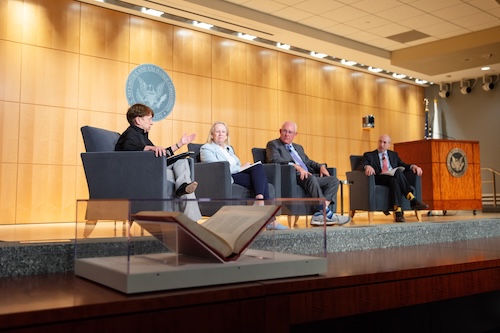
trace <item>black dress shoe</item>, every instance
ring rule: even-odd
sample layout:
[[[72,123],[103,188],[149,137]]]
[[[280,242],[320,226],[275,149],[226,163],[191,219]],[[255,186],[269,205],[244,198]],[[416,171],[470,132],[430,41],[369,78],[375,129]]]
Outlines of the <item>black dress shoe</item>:
[[[406,221],[403,215],[402,214],[400,215],[396,215],[395,220],[395,222],[406,222]]]
[[[428,205],[420,202],[416,199],[411,202],[411,208],[414,210],[423,210],[428,209]]]
[[[197,182],[194,182],[190,183],[184,183],[177,189],[176,194],[177,197],[181,197],[183,195],[193,193],[196,189],[198,185],[198,183]]]

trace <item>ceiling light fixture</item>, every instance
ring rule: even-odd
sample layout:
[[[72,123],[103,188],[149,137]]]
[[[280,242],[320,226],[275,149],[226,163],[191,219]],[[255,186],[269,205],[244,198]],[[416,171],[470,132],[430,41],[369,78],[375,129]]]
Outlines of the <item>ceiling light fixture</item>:
[[[482,86],[483,90],[488,91],[494,89],[495,85],[499,78],[499,75],[497,74],[493,75],[484,75],[483,78],[483,84]]]
[[[393,73],[392,76],[398,79],[402,79],[406,77],[407,76],[403,74]]]
[[[283,44],[278,42],[276,45],[277,45],[277,47],[282,49],[289,50],[291,46],[288,44]]]
[[[460,92],[465,95],[471,93],[472,89],[475,85],[477,81],[476,79],[462,79],[460,82]]]
[[[212,24],[204,23],[203,22],[193,21],[193,25],[199,28],[207,29],[208,30],[212,28],[213,26]]]
[[[257,38],[256,36],[248,34],[240,33],[238,33],[238,37],[242,38],[243,39],[249,40],[253,40]]]
[[[310,54],[312,56],[318,58],[322,58],[320,59],[327,57],[327,54],[323,53],[316,53],[315,51],[311,51]]]
[[[440,85],[439,96],[443,98],[447,98],[449,97],[451,93],[452,85],[449,83],[440,83]]]
[[[370,66],[369,65],[368,70],[372,72],[379,73],[383,71],[384,70],[380,68],[376,68],[371,66]]]
[[[143,7],[141,10],[141,12],[147,14],[158,17],[162,16],[164,13],[164,12],[148,8]]]
[[[353,66],[357,64],[357,62],[343,59],[342,58],[341,63],[348,66]]]

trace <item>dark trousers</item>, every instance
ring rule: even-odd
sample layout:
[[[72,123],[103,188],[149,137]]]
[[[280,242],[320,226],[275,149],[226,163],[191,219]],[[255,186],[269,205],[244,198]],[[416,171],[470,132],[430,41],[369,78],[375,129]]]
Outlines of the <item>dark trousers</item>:
[[[319,177],[319,175],[311,175],[307,178],[302,181],[298,175],[297,180],[298,185],[302,187],[312,198],[324,198],[330,202],[335,203],[337,195],[338,188],[340,183],[337,177],[332,176],[324,177]]]
[[[242,186],[255,192],[256,195],[261,194],[264,196],[264,199],[269,199],[268,179],[267,178],[262,164],[257,164],[250,168],[232,175],[233,179],[235,183]]]
[[[406,177],[401,170],[397,170],[393,176],[385,175],[375,175],[375,183],[378,185],[384,185],[389,186],[393,203],[393,206],[398,206],[399,208],[402,204],[401,199],[402,194],[405,198],[408,193],[412,192],[411,186]]]

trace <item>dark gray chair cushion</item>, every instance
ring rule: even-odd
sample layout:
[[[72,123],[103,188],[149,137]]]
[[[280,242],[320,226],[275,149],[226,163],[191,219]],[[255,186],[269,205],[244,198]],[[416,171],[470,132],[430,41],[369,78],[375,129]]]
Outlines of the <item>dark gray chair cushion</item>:
[[[305,192],[301,186],[297,184],[296,171],[294,167],[290,165],[281,165],[281,194],[283,198],[311,198],[311,196]],[[284,206],[283,213],[289,215],[309,215],[313,213],[317,210],[317,207],[295,203],[296,204],[285,207]],[[252,148],[253,162],[260,161],[268,165],[266,158],[266,148]],[[332,176],[336,176],[336,168],[327,168]],[[335,213],[337,207],[336,203],[332,203],[329,208]]]
[[[351,216],[353,216],[356,210],[360,210],[372,212],[375,211],[392,211],[393,207],[390,198],[390,190],[388,186],[382,185],[375,185],[375,176],[365,176],[363,169],[363,156],[359,155],[350,155],[351,171],[346,173],[347,179],[350,183],[350,206]],[[410,171],[405,171],[406,176],[414,190],[417,200],[421,201],[422,192],[421,183],[421,177]],[[412,209],[408,200],[404,198],[402,206],[403,211]]]
[[[205,163],[201,162],[200,157],[200,149],[203,144],[189,143],[188,150],[194,152],[193,158],[195,162],[194,167],[199,185],[196,191],[198,198],[217,199],[233,199],[226,201],[220,200],[210,203],[204,202],[200,202],[200,208],[204,216],[212,216],[222,205],[233,204],[242,204],[241,199],[254,199],[256,194],[252,191],[238,184],[231,183],[231,174],[228,161]],[[264,169],[269,182],[269,192],[271,198],[281,197],[281,186],[280,184],[281,178],[279,165],[265,165]]]

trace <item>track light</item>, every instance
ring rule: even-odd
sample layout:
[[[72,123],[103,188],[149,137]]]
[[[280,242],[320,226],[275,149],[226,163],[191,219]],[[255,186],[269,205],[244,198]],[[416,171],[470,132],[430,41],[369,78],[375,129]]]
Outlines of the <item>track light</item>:
[[[450,96],[451,92],[451,84],[449,83],[440,83],[440,85],[439,96],[443,98],[447,98]]]
[[[488,91],[494,89],[495,85],[499,78],[499,75],[497,74],[489,76],[487,75],[483,76],[483,84],[482,86],[483,90]]]
[[[465,95],[471,93],[472,89],[475,85],[477,81],[476,79],[462,79],[460,82],[460,92]]]

